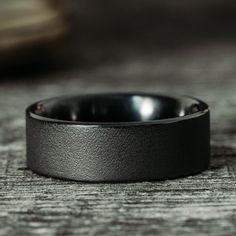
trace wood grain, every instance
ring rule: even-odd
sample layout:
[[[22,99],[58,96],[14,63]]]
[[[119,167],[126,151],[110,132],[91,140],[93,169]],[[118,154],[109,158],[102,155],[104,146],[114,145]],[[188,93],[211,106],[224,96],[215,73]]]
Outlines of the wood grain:
[[[135,51],[132,55],[126,50],[121,51],[122,55],[118,61],[110,61],[88,69],[78,68],[51,73],[34,77],[24,78],[15,80],[3,78],[0,85],[0,229],[0,235],[97,235],[209,235],[213,236],[226,235],[236,235],[236,86],[235,71],[236,51],[236,45],[227,42],[214,43],[182,48],[178,50],[162,52],[145,52]],[[212,115],[212,157],[210,169],[199,175],[167,181],[120,184],[88,184],[42,177],[33,173],[26,168],[25,160],[24,121],[24,108],[34,101],[43,98],[61,94],[102,92],[133,91],[187,94],[201,98],[210,104]]]

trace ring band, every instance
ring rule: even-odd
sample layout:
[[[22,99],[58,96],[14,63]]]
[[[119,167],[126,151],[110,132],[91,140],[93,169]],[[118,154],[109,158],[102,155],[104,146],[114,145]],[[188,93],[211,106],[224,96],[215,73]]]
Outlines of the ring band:
[[[94,94],[96,95],[65,96],[43,100],[36,103],[26,109],[27,166],[33,171],[43,175],[73,180],[98,182],[113,181],[137,181],[160,180],[186,176],[198,173],[206,169],[209,165],[210,149],[209,112],[208,105],[197,99],[186,97],[173,97],[149,94]]]

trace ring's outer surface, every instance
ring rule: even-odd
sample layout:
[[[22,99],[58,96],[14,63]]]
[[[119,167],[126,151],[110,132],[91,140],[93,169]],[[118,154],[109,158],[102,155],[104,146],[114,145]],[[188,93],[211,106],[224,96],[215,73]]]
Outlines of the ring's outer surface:
[[[167,179],[185,176],[198,173],[206,169],[209,165],[210,147],[209,120],[209,110],[207,105],[199,100],[187,97],[173,97],[145,94],[101,94],[96,95],[66,96],[44,100],[31,105],[26,111],[27,147],[27,164],[30,169],[40,174],[56,177],[81,181],[142,181]]]

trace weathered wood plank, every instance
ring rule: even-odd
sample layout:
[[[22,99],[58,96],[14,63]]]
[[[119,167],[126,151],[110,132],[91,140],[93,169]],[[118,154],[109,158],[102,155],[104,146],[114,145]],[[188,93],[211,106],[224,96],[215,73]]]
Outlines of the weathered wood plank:
[[[235,68],[236,54],[236,46],[228,44],[221,43],[195,48],[189,48],[158,54],[143,53],[139,55],[137,51],[132,55],[123,54],[125,59],[90,68],[89,70],[77,69],[45,75],[35,78],[1,82],[0,87],[0,228],[0,235],[153,235],[236,235],[236,229],[236,92]],[[88,93],[105,91],[175,92],[199,97],[205,100],[211,105],[212,113],[212,161],[210,169],[201,174],[185,178],[167,181],[120,184],[93,184],[64,181],[38,176],[26,168],[25,159],[24,124],[24,108],[32,102],[38,99],[55,95],[71,93]]]

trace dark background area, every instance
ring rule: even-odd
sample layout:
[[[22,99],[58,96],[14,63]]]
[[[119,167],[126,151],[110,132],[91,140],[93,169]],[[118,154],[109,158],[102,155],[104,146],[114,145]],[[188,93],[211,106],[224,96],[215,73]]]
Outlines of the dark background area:
[[[112,0],[108,1],[82,0],[54,1],[50,1],[55,9],[59,9],[62,13],[68,26],[69,30],[67,35],[56,42],[40,45],[36,45],[20,53],[14,53],[4,61],[3,57],[1,66],[6,74],[10,73],[18,76],[22,73],[36,69],[36,77],[39,73],[56,66],[56,70],[64,68],[85,68],[98,65],[98,64],[125,61],[135,58],[149,57],[158,60],[162,58],[166,55],[175,55],[181,57],[181,54],[197,50],[204,47],[217,47],[222,45],[234,44],[236,33],[235,34],[236,6],[235,1],[229,0],[224,1],[218,0],[198,0],[165,1],[157,0],[136,0],[122,1]],[[17,72],[11,69],[17,66]],[[5,69],[10,67],[10,70],[6,71]],[[26,68],[21,66],[26,64]]]

